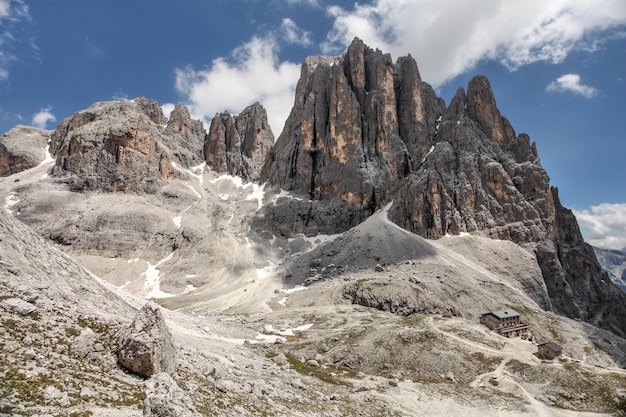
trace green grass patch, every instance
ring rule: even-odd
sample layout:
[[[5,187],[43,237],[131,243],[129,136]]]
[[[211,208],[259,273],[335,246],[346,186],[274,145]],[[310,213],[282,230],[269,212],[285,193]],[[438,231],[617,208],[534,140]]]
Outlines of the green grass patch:
[[[343,373],[349,376],[351,371],[333,366],[319,367],[310,366],[300,361],[291,355],[286,355],[288,363],[289,363],[291,368],[302,375],[313,376],[324,382],[336,385],[349,385],[336,376],[334,376]]]

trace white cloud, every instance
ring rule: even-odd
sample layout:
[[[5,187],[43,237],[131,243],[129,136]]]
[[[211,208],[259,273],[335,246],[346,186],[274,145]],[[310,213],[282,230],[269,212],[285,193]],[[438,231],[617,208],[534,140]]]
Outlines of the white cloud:
[[[47,107],[42,109],[37,113],[33,117],[31,122],[33,126],[43,129],[47,129],[47,122],[56,122],[56,118],[51,112],[51,108]]]
[[[18,26],[22,21],[31,21],[32,19],[30,15],[28,6],[24,4],[23,0],[0,0],[0,81],[8,79],[9,75],[9,64],[18,58],[11,52],[15,49],[14,44],[24,42],[24,30]],[[26,43],[32,48],[36,56],[38,49],[31,39]],[[19,38],[13,35],[14,32],[20,32]]]
[[[281,25],[280,29],[280,33],[282,34],[285,41],[290,44],[296,44],[304,46],[308,46],[312,43],[310,38],[311,34],[310,32],[300,29],[292,19],[288,18],[284,18]]]
[[[587,243],[600,248],[621,250],[626,248],[626,203],[616,204],[604,203],[586,210],[573,210],[577,219],[583,235]]]
[[[576,0],[531,0],[517,1],[483,0],[375,0],[370,4],[356,3],[351,11],[333,5],[326,10],[334,20],[334,25],[323,46],[326,53],[336,53],[345,49],[356,35],[368,45],[391,53],[396,57],[410,53],[417,60],[423,79],[437,86],[470,69],[482,59],[495,59],[512,70],[533,62],[541,61],[560,63],[572,50],[589,48],[603,30],[626,24],[626,3],[622,0],[598,0],[593,2]]]
[[[0,19],[5,17],[9,15],[10,5],[10,0],[0,0]]]
[[[173,103],[165,103],[161,105],[161,109],[163,113],[166,118],[169,118],[171,113],[174,109],[175,108],[175,104]]]
[[[546,91],[563,92],[569,92],[581,95],[587,98],[591,98],[597,94],[598,90],[592,87],[582,84],[581,81],[580,76],[576,74],[566,74],[559,77],[554,81],[553,81],[546,87]]]
[[[229,59],[221,57],[214,60],[208,70],[196,70],[190,68],[176,69],[176,89],[187,97],[191,113],[210,120],[216,113],[226,110],[232,113],[238,113],[258,100],[267,110],[269,122],[275,135],[279,135],[293,104],[295,88],[300,72],[300,64],[279,61],[278,56],[279,47],[275,39],[271,34],[264,38],[255,37],[234,50]]]

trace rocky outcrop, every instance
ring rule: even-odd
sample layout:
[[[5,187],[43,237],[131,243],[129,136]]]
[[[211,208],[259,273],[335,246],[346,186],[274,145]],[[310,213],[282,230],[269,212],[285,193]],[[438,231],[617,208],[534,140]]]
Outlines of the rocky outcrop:
[[[155,193],[162,181],[182,175],[173,165],[179,162],[184,168],[202,163],[201,151],[204,140],[204,131],[201,122],[191,120],[187,109],[180,105],[175,106],[168,123],[157,103],[144,98],[98,103],[62,121],[52,135],[51,151],[57,160],[52,172],[54,176],[62,178],[75,190],[97,190],[111,192],[122,191]]]
[[[17,125],[6,133],[0,137],[0,176],[7,176],[36,166],[46,159],[46,149],[52,132],[47,130],[27,126]]]
[[[163,372],[172,373],[176,371],[176,354],[171,335],[158,306],[148,301],[138,312],[127,331],[122,337],[117,351],[118,363],[130,372],[145,378],[149,378],[153,375]]]
[[[174,171],[171,165],[171,156],[159,139],[159,130],[154,120],[163,121],[162,114],[158,114],[156,104],[150,105],[145,98],[132,101],[123,101],[97,103],[85,110],[79,112],[61,122],[52,136],[51,151],[56,157],[56,163],[52,172],[54,176],[61,177],[75,190],[129,191],[154,192],[160,180],[174,177]]]
[[[448,233],[472,232],[520,243],[536,242],[547,238],[551,233],[555,215],[548,175],[541,166],[534,146],[526,134],[516,136],[507,120],[501,116],[497,108],[487,78],[480,76],[471,80],[467,96],[463,89],[459,89],[447,110],[442,114],[433,137],[435,142],[417,169],[402,180],[394,199],[394,206],[390,214],[392,219],[401,226],[428,238],[438,238]]]
[[[166,138],[167,145],[173,155],[183,166],[188,168],[196,166],[203,162],[202,152],[206,134],[202,121],[198,120],[192,120],[188,110],[184,105],[177,104],[171,113],[167,122],[167,125],[163,133]]]
[[[258,102],[244,109],[241,114],[234,116],[226,112],[217,114],[213,119],[204,146],[204,154],[207,165],[215,171],[241,177],[247,181],[258,181],[263,164],[270,149],[274,143],[274,136],[268,123],[266,111]]]
[[[447,313],[457,315],[457,309],[450,305],[444,305],[442,301],[422,290],[417,285],[391,278],[364,280],[347,284],[343,287],[342,296],[353,303],[403,316],[408,316],[414,314],[442,314]]]
[[[288,216],[308,218],[304,230],[292,230],[296,233],[308,233],[308,229],[332,228],[345,230],[372,214],[389,196],[390,186],[410,170],[411,160],[408,148],[400,136],[397,105],[412,105],[418,102],[423,110],[419,74],[407,70],[395,72],[390,56],[366,47],[361,41],[355,40],[346,53],[338,57],[315,57],[307,59],[302,67],[301,76],[297,86],[295,104],[283,130],[267,160],[260,179],[307,199],[324,201],[328,211],[336,211],[339,206],[353,213],[351,223],[334,222],[330,225],[321,225],[306,212],[307,208],[291,202],[277,207]],[[426,112],[415,109],[402,109],[405,130],[411,130],[410,122],[427,127]],[[402,100],[395,100],[396,84],[401,92]],[[411,101],[409,90],[418,95]]]
[[[561,205],[556,188],[553,189],[556,214],[555,230],[552,239],[539,244],[536,251],[549,294],[557,311],[570,317],[579,318],[602,328],[607,329],[626,339],[626,326],[623,321],[626,316],[626,296],[617,286],[613,284],[598,262],[592,247],[584,242],[575,217],[571,211]]]
[[[169,374],[163,372],[156,374],[144,383],[144,397],[143,417],[201,417],[188,394],[179,387]]]

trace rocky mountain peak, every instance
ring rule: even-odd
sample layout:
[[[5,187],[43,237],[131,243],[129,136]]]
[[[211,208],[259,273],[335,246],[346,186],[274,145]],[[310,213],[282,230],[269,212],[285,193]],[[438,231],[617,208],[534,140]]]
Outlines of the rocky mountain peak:
[[[508,121],[502,117],[496,105],[496,101],[493,94],[490,83],[485,76],[480,75],[472,78],[468,84],[467,101],[467,108],[469,116],[478,122],[487,135],[493,140],[500,144],[509,143],[515,139],[515,132]]]
[[[203,145],[205,140],[206,134],[202,121],[192,119],[186,106],[177,103],[167,119],[167,125],[163,132],[164,141],[174,156],[183,166],[188,168],[199,165],[203,162],[202,153]]]
[[[274,143],[274,136],[268,122],[266,109],[258,102],[242,110],[241,114],[234,116],[227,112],[217,114],[212,120],[210,128],[204,144],[204,154],[206,162],[214,171],[240,176],[248,181],[257,181],[266,157]]]
[[[160,133],[151,116],[162,122],[164,120],[152,111],[153,107],[143,99],[138,102],[123,100],[120,101],[97,103],[85,110],[77,113],[61,122],[52,136],[51,149],[56,158],[56,163],[52,171],[53,175],[64,178],[74,189],[98,189],[106,191],[147,191],[153,187],[154,180],[171,178],[174,174],[171,164],[171,157],[159,139]],[[144,111],[149,110],[150,116]]]
[[[132,101],[145,115],[149,117],[151,121],[157,124],[162,125],[167,123],[167,119],[163,113],[161,108],[158,103],[154,100],[150,100],[144,97],[139,97]],[[189,114],[187,110],[187,119]]]
[[[53,175],[61,178],[77,190],[129,191],[134,192],[154,192],[160,181],[181,175],[174,167],[173,163],[180,163],[184,168],[202,163],[202,150],[205,134],[202,122],[191,119],[185,106],[177,105],[167,121],[158,103],[144,98],[139,99],[96,103],[85,110],[78,112],[62,121],[51,136],[51,151],[56,158],[56,163],[52,171]]]

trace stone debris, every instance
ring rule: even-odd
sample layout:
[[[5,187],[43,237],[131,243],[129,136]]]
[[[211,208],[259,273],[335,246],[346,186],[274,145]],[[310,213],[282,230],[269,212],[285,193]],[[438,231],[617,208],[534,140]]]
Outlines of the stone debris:
[[[180,388],[176,382],[168,373],[161,372],[154,375],[144,383],[144,396],[145,394],[143,417],[201,417],[188,394]]]

